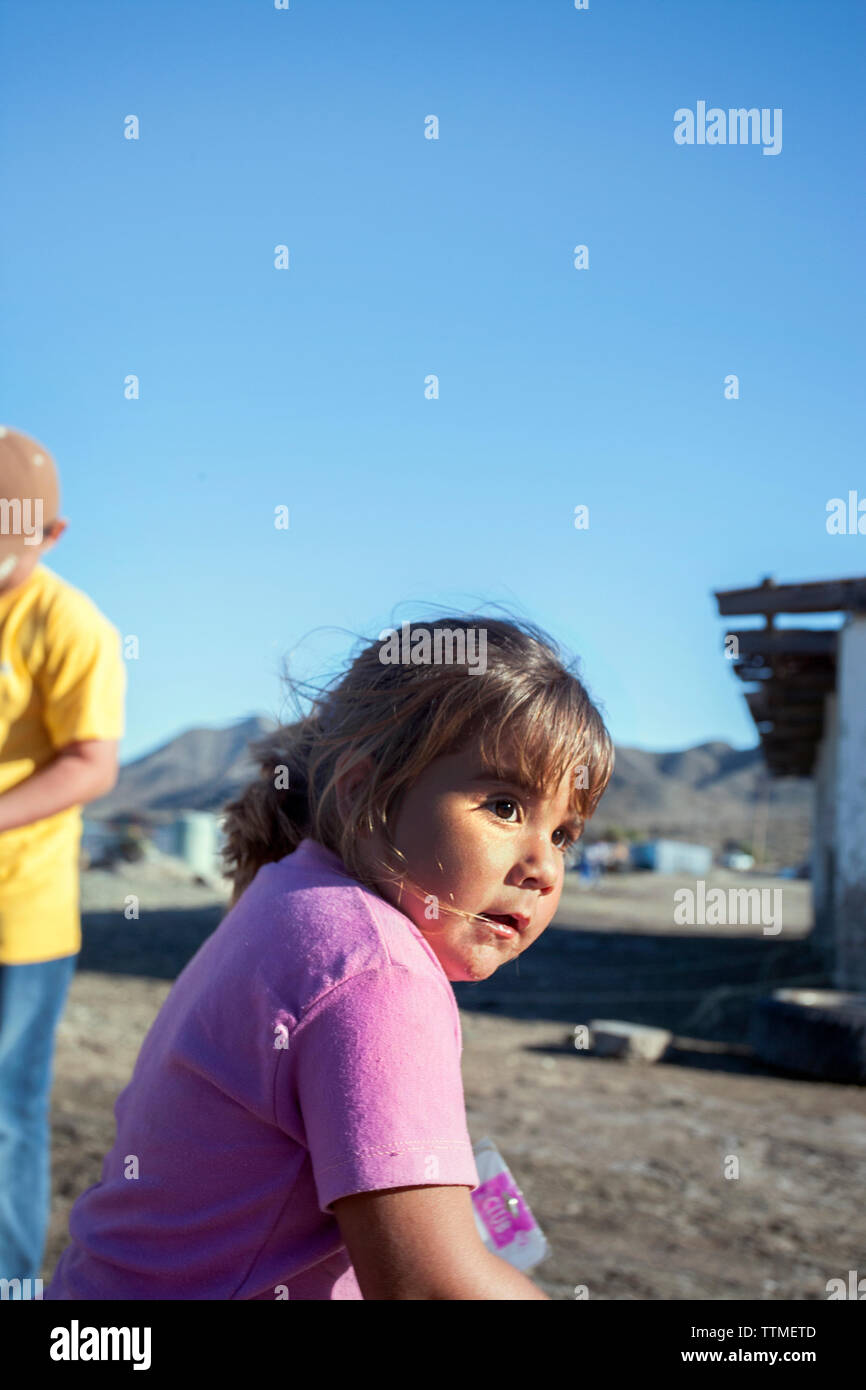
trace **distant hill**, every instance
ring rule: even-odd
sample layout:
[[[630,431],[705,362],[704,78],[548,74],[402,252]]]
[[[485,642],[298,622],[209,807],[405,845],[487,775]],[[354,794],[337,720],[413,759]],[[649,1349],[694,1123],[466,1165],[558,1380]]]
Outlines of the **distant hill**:
[[[613,828],[700,842],[719,850],[728,839],[753,843],[760,829],[765,793],[764,763],[759,748],[739,752],[723,742],[710,742],[680,751],[654,753],[618,746],[615,772],[601,805],[586,831],[587,840],[602,838]],[[249,762],[248,743],[275,727],[274,721],[256,715],[221,729],[192,729],[122,767],[114,791],[86,808],[89,819],[104,819],[122,813],[146,814],[159,821],[182,809],[217,810],[258,770]],[[794,863],[806,858],[810,837],[811,782],[806,779],[770,779],[766,837],[768,853],[781,862]]]
[[[662,836],[707,844],[719,851],[729,839],[753,845],[759,836],[765,819],[767,854],[782,863],[799,863],[808,856],[811,831],[812,785],[810,779],[767,778],[760,748],[738,751],[721,742],[711,742],[678,752],[652,753],[618,746],[615,771],[609,787],[585,833],[587,839],[602,838],[611,827],[638,831],[650,837]]]
[[[249,758],[248,744],[275,727],[275,721],[254,715],[222,729],[190,729],[150,752],[122,766],[115,788],[106,796],[87,807],[88,818],[106,819],[119,814],[147,814],[157,821],[167,819],[177,810],[216,810],[258,771]]]

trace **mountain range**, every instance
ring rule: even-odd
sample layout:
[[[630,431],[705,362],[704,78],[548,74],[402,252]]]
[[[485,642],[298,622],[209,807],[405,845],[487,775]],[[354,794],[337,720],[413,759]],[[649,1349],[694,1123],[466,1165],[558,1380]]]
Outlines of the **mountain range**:
[[[661,836],[709,844],[718,852],[729,840],[752,845],[765,834],[768,858],[786,863],[801,862],[808,854],[811,812],[811,782],[807,779],[768,779],[760,747],[739,751],[717,740],[679,751],[655,753],[617,745],[615,770],[609,786],[583,837],[588,841],[605,837],[613,829],[650,837]],[[159,747],[122,766],[116,786],[109,795],[87,806],[88,819],[105,820],[121,815],[136,815],[160,824],[181,810],[218,811],[257,770],[248,755],[248,744],[275,727],[274,721],[254,715],[223,728],[187,730]]]

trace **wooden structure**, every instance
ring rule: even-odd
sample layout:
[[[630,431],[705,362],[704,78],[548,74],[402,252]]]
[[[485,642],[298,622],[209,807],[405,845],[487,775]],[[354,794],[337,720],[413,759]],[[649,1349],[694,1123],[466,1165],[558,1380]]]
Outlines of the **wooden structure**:
[[[764,629],[728,632],[726,641],[732,649],[735,674],[745,683],[757,683],[758,689],[745,695],[758,731],[768,769],[772,776],[811,776],[817,749],[824,730],[825,698],[836,689],[838,629],[781,628],[775,625],[776,615],[804,613],[866,613],[866,577],[850,579],[778,585],[770,577],[754,588],[715,592],[720,616],[757,615],[765,617]]]
[[[757,728],[770,776],[811,776],[814,791],[812,881],[815,924],[813,943],[824,958],[830,979],[839,990],[866,991],[866,688],[866,576],[849,579],[780,585],[769,579],[753,589],[716,592],[720,616],[759,615],[766,621],[762,629],[727,633],[725,645],[739,679],[756,687],[745,695]],[[820,629],[777,626],[778,614],[838,613],[841,621],[836,627]]]

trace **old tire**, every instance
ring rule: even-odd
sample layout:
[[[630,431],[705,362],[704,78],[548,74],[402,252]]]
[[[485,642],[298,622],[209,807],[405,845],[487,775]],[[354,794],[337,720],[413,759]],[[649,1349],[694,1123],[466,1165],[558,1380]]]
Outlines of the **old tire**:
[[[781,1069],[830,1081],[866,1084],[866,996],[837,990],[775,990],[772,995],[757,1001],[752,1011],[749,1041],[757,1056],[772,1065]]]

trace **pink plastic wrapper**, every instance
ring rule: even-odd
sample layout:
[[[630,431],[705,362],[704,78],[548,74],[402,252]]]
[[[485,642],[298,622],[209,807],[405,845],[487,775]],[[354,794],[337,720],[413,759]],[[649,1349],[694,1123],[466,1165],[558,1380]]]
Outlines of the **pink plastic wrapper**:
[[[486,1137],[472,1147],[480,1181],[471,1194],[476,1224],[482,1240],[487,1248],[522,1271],[532,1268],[548,1256],[550,1249],[527,1204],[510,1170],[492,1140]]]

